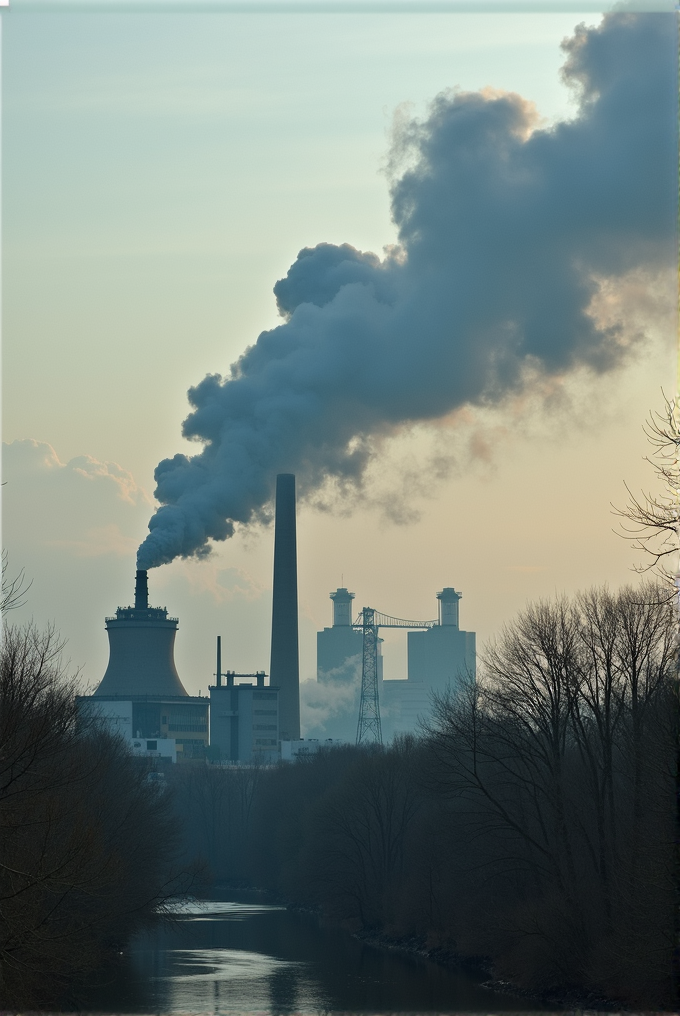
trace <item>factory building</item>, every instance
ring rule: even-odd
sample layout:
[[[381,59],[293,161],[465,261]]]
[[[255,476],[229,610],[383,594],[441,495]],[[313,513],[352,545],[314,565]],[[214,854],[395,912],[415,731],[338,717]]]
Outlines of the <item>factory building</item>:
[[[407,637],[408,655],[408,681],[421,682],[436,690],[443,691],[449,688],[455,688],[466,674],[475,674],[476,648],[476,636],[474,632],[461,631],[459,625],[459,602],[462,595],[450,586],[437,593],[439,625],[425,630],[409,632]]]
[[[437,593],[438,607],[438,624],[425,630],[409,631],[407,636],[408,656],[408,680],[383,680],[380,686],[380,707],[384,735],[390,739],[397,734],[417,731],[420,722],[431,717],[433,696],[451,691],[455,692],[468,677],[474,677],[476,669],[476,636],[474,632],[461,631],[459,624],[459,602],[463,595],[450,586]]]
[[[252,675],[221,674],[220,651],[218,647],[217,684],[209,689],[209,698],[188,695],[178,675],[174,660],[174,648],[179,619],[168,616],[167,608],[149,607],[147,571],[137,570],[134,606],[118,607],[115,616],[105,618],[110,652],[107,670],[93,695],[77,697],[80,714],[97,717],[110,731],[123,737],[133,753],[168,760],[204,759],[211,756],[220,761],[242,763],[270,762],[279,758],[281,738],[296,742],[300,737],[299,669],[295,475],[279,474],[276,481],[276,501],[270,686],[265,684],[264,670]],[[253,677],[255,682],[243,683],[244,677]]]
[[[137,570],[134,606],[118,607],[115,617],[107,617],[105,623],[109,641],[109,662],[103,678],[93,695],[79,697],[78,706],[83,714],[97,715],[111,731],[122,735],[136,753],[184,758],[203,758],[208,742],[208,699],[188,695],[178,675],[174,660],[174,645],[179,623],[177,618],[169,617],[167,608],[149,607],[147,571]]]
[[[341,587],[329,594],[333,604],[333,626],[325,628],[317,634],[317,681],[324,683],[348,683],[361,677],[363,643],[362,631],[352,627],[352,601],[355,595],[345,588]],[[379,639],[378,648],[378,678],[382,679],[382,669],[383,661]]]
[[[229,671],[221,675],[218,667],[218,683],[210,688],[210,734],[211,754],[214,761],[238,763],[271,763],[279,759],[279,689],[266,684],[264,671],[251,675],[239,675]],[[243,682],[243,678],[256,678],[255,682]],[[222,676],[226,676],[226,685],[221,680]]]

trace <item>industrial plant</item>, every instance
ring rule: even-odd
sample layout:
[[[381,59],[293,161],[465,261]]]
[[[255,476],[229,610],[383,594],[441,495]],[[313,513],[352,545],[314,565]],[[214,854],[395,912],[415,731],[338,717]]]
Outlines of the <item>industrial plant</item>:
[[[396,734],[416,732],[420,723],[431,715],[434,695],[458,691],[465,680],[476,675],[476,636],[474,632],[460,631],[459,604],[462,594],[450,586],[437,593],[438,615],[435,620],[419,621],[402,619],[383,614],[371,608],[365,608],[352,621],[352,602],[355,596],[344,586],[329,594],[333,604],[333,625],[317,633],[317,681],[323,684],[344,684],[360,679],[361,695],[357,732],[357,744],[365,740],[391,740]],[[383,675],[384,664],[378,632],[380,628],[410,629],[407,635],[408,670],[406,680],[385,679]]]
[[[100,717],[111,730],[122,735],[136,754],[149,754],[173,759],[203,757],[209,741],[208,721],[208,700],[188,695],[178,675],[174,660],[174,646],[179,620],[168,616],[167,608],[149,607],[147,571],[137,570],[134,606],[118,607],[115,617],[106,617],[105,624],[109,642],[109,661],[105,674],[92,696],[81,696],[78,701],[80,710]]]
[[[179,618],[169,616],[166,608],[149,606],[148,572],[140,569],[136,572],[134,606],[119,607],[105,622],[109,643],[109,661],[104,676],[92,695],[78,697],[80,713],[94,715],[127,741],[133,753],[173,762],[204,761],[228,765],[270,764],[280,759],[294,759],[337,741],[300,740],[300,703],[295,475],[279,474],[276,484],[270,675],[261,670],[245,675],[222,669],[221,636],[217,636],[215,683],[209,686],[208,697],[189,696],[177,672],[173,655]],[[317,681],[324,686],[358,683],[360,694],[356,722],[356,743],[384,742],[401,733],[412,732],[430,715],[435,693],[456,692],[467,678],[474,677],[476,662],[475,633],[459,629],[459,592],[449,586],[437,593],[438,615],[434,620],[421,621],[396,618],[365,606],[353,620],[354,593],[342,586],[330,594],[333,605],[333,625],[317,633]],[[384,678],[379,628],[407,628],[408,675],[405,681]]]

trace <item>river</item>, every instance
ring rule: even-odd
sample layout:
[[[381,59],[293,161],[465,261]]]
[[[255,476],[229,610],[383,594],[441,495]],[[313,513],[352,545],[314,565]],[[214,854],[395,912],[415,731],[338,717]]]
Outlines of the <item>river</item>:
[[[282,1016],[289,1014],[310,1014],[479,1013],[537,1012],[541,1007],[484,988],[473,975],[415,956],[363,943],[340,929],[324,926],[314,915],[292,911],[265,901],[259,894],[230,892],[225,898],[183,903],[177,909],[176,920],[138,936],[113,968],[100,972],[87,997],[80,1000],[81,1010],[110,1014],[158,1014],[164,1016],[243,1014]]]

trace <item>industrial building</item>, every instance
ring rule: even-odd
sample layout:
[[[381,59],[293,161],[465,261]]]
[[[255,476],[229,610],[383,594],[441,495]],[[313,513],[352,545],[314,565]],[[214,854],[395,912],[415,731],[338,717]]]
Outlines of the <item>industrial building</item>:
[[[383,680],[380,689],[381,718],[385,736],[389,738],[397,734],[417,731],[420,722],[431,715],[433,695],[450,691],[455,692],[468,677],[474,677],[476,669],[476,633],[459,630],[459,602],[463,595],[450,586],[437,593],[438,607],[438,623],[423,630],[409,631],[407,636],[408,656],[408,680]]]
[[[218,636],[216,685],[209,688],[210,700],[210,735],[211,757],[213,761],[237,763],[271,763],[279,758],[279,689],[265,684],[265,671],[245,675],[232,672],[221,673],[221,640]],[[256,678],[254,683],[243,679]],[[226,683],[222,683],[222,677],[226,677]]]
[[[317,633],[317,681],[324,683],[331,682],[346,683],[359,679],[361,675],[363,639],[361,630],[352,626],[352,604],[355,594],[350,592],[344,587],[340,587],[329,595],[333,603],[333,625]],[[378,675],[382,677],[382,659],[379,642],[378,649]]]
[[[280,758],[280,741],[298,741],[300,737],[299,664],[295,475],[279,474],[276,479],[274,555],[271,642],[270,683],[266,686],[264,670],[250,675],[238,675],[229,670],[223,675],[221,669],[221,637],[217,641],[216,685],[210,687],[210,734],[211,756],[217,761],[248,764],[273,762]],[[255,682],[244,680],[255,677]]]
[[[93,695],[78,697],[80,714],[98,717],[110,731],[123,737],[134,754],[175,761],[210,757],[218,761],[249,764],[274,761],[280,757],[280,739],[296,742],[300,736],[299,670],[295,475],[279,474],[276,480],[276,497],[270,685],[266,685],[264,670],[251,675],[237,675],[233,671],[221,672],[221,641],[218,636],[217,681],[209,690],[209,698],[188,695],[178,675],[174,659],[174,645],[179,623],[165,608],[149,607],[147,571],[137,570],[134,606],[121,607],[105,621],[109,644],[109,661],[105,674]]]
[[[474,675],[476,664],[475,633],[459,630],[459,602],[462,595],[450,586],[437,593],[438,615],[436,620],[420,622],[401,620],[368,608],[375,645],[370,654],[377,678],[377,696],[380,704],[374,706],[375,718],[371,722],[379,733],[372,731],[369,739],[375,736],[389,740],[397,734],[417,731],[420,721],[431,715],[433,694],[456,690],[467,675]],[[367,608],[353,621],[352,602],[355,596],[343,586],[330,594],[333,605],[333,626],[317,633],[317,681],[326,684],[348,684],[354,679],[361,678],[364,664],[364,625]],[[407,633],[408,676],[406,680],[384,680],[383,661],[378,630],[383,627],[412,629]],[[348,718],[338,715],[326,723],[326,730],[334,736],[348,737]]]
[[[408,681],[413,682],[423,682],[439,692],[457,686],[466,674],[474,674],[476,657],[476,636],[474,632],[461,631],[459,625],[459,602],[463,595],[449,586],[437,593],[438,607],[438,625],[421,631],[410,631],[407,636],[408,658]]]
[[[174,643],[179,624],[178,618],[169,617],[167,608],[149,607],[147,571],[137,570],[134,606],[118,607],[115,617],[106,617],[105,624],[109,642],[109,662],[104,676],[92,696],[81,696],[78,700],[79,709],[84,713],[98,715],[111,731],[120,734],[134,747],[133,741],[139,742],[135,752],[159,756],[176,756],[184,759],[204,757],[208,741],[208,700],[200,696],[189,696],[181,682],[174,661]]]

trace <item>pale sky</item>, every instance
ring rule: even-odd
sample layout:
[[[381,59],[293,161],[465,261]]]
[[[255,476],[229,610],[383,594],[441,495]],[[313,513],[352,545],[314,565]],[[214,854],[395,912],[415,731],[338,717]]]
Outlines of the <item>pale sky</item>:
[[[533,101],[547,124],[575,114],[570,95],[560,81],[561,41],[581,21],[596,25],[598,14],[211,14],[27,13],[3,14],[4,388],[5,493],[3,538],[14,571],[24,566],[33,584],[18,618],[55,621],[87,686],[102,679],[108,653],[103,618],[132,599],[136,551],[153,508],[153,470],[161,458],[194,449],[180,435],[188,388],[209,373],[225,373],[239,354],[278,319],[272,289],[303,247],[326,241],[378,252],[396,239],[384,169],[395,110],[419,113],[444,88],[512,90]],[[435,592],[449,584],[462,591],[461,624],[483,644],[529,600],[599,584],[632,582],[637,555],[615,533],[611,505],[625,502],[624,480],[635,490],[653,485],[641,424],[674,385],[675,288],[662,278],[650,292],[635,279],[609,298],[649,340],[627,369],[595,380],[574,376],[546,405],[536,396],[501,414],[469,414],[395,439],[374,469],[369,496],[326,513],[303,506],[298,519],[302,679],[315,673],[315,631],[331,620],[329,592],[342,582],[357,594],[355,604],[411,619],[436,616]],[[214,668],[214,635],[223,635],[225,669],[268,670],[273,531],[253,530],[218,547],[209,562],[179,561],[150,572],[150,600],[178,615],[177,667],[188,692],[205,691]],[[405,638],[394,632],[385,641],[385,677],[405,677]]]

